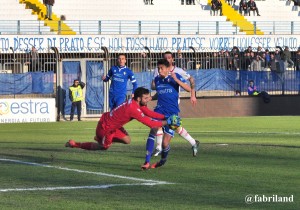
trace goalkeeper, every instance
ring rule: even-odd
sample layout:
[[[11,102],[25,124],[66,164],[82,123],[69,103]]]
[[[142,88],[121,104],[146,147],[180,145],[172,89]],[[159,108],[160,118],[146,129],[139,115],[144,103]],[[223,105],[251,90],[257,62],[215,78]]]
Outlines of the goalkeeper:
[[[93,138],[98,142],[77,142],[72,139],[68,141],[65,145],[66,147],[86,149],[87,150],[106,150],[115,142],[127,144],[131,143],[131,139],[129,135],[123,127],[127,123],[133,119],[135,119],[142,123],[151,128],[156,128],[167,125],[172,126],[179,126],[179,118],[176,116],[172,116],[165,120],[166,119],[165,115],[154,112],[148,109],[146,105],[153,98],[151,98],[149,90],[142,87],[138,87],[134,92],[134,96],[131,100],[126,101],[114,109],[110,112],[107,112],[102,115],[98,123],[96,130],[96,136]],[[153,117],[159,120],[152,120]]]
[[[157,105],[155,111],[162,114],[166,116],[178,115],[180,111],[178,103],[179,93],[179,88],[181,87],[188,92],[192,91],[190,87],[186,82],[186,81],[180,74],[173,72],[170,75],[170,64],[167,59],[162,59],[157,62],[159,75],[152,81],[152,86],[155,87],[158,96]],[[161,160],[153,165],[150,165],[150,161],[152,152],[154,148],[155,135],[157,132],[157,128],[151,129],[150,133],[147,140],[146,149],[146,155],[144,165],[141,166],[142,169],[156,168],[161,166],[165,164],[170,148],[169,144],[172,137],[174,137],[174,130],[171,130],[176,128],[176,126],[172,126],[171,125],[172,129],[168,126],[163,126],[163,133],[164,131],[162,147]],[[175,121],[180,121],[180,118],[174,117],[174,124],[180,125],[181,124]]]

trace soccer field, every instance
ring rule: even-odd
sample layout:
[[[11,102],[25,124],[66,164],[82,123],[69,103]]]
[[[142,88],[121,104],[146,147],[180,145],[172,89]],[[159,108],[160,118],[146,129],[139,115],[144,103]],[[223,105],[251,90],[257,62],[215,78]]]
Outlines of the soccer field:
[[[125,126],[132,139],[131,145],[115,144],[107,151],[88,151],[63,147],[65,143],[70,138],[80,141],[93,141],[96,126],[97,122],[69,122],[18,124],[0,124],[0,209],[133,209],[273,209],[300,209],[300,117],[293,116],[275,117],[210,118],[192,119],[183,119],[183,124],[193,137],[201,141],[198,157],[193,157],[190,144],[177,135],[171,142],[171,149],[166,165],[160,168],[143,171],[139,168],[144,163],[145,149],[145,144],[149,129],[134,121]],[[152,158],[152,164],[160,158]]]

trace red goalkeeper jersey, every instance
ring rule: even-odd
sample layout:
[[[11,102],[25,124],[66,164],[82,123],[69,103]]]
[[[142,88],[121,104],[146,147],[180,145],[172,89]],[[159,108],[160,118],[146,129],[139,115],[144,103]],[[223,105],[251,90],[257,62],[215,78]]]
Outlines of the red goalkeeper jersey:
[[[127,123],[133,119],[135,119],[147,126],[151,128],[158,127],[162,127],[162,123],[163,122],[159,121],[152,120],[152,118],[160,119],[161,120],[165,119],[165,116],[163,115],[150,110],[145,106],[141,106],[134,100],[130,99],[114,109],[110,112],[107,112],[103,114],[99,122],[100,124],[101,121],[102,125],[101,127],[108,131],[114,130],[120,128]]]

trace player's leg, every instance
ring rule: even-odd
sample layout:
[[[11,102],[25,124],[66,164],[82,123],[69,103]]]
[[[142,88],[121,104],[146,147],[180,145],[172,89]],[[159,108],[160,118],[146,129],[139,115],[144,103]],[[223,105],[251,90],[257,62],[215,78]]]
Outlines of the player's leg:
[[[146,144],[146,152],[145,161],[143,165],[140,167],[145,170],[145,169],[149,169],[150,167],[150,162],[152,153],[154,148],[155,140],[155,136],[157,132],[158,129],[156,128],[152,128],[149,133]]]
[[[109,94],[109,106],[110,110],[111,110],[116,107],[114,100],[114,96],[110,93]]]
[[[186,129],[181,126],[176,129],[176,131],[177,133],[192,145],[193,156],[196,156],[198,152],[198,148],[200,143],[199,141],[194,139],[188,132]]]
[[[120,95],[116,95],[114,98],[114,108],[119,106],[120,105],[124,102],[126,101],[126,95],[124,94]]]
[[[77,142],[71,139],[64,145],[67,147],[75,148],[79,148],[87,150],[107,150],[111,145],[113,141],[116,131],[111,132],[107,132],[105,131],[107,130],[103,129],[103,125],[100,119],[100,121],[97,126],[96,131],[96,135],[94,138],[94,140],[98,142],[78,142]]]
[[[76,142],[75,140],[71,139],[65,144],[65,147],[75,148],[79,148],[87,150],[102,150],[103,148],[99,143],[95,142]],[[95,135],[94,140],[96,140],[97,139]]]
[[[129,144],[131,143],[131,139],[129,135],[126,130],[122,127],[121,128],[116,130],[114,134],[114,136],[112,140],[113,143],[118,143]]]
[[[155,163],[156,164],[151,165],[151,168],[157,168],[162,166],[166,163],[168,154],[170,150],[170,142],[172,137],[174,137],[174,131],[168,128],[170,127],[166,126],[164,128],[164,133],[162,147],[161,159],[160,161]]]
[[[159,128],[156,134],[156,147],[153,153],[152,152],[152,156],[159,156],[157,155],[161,154],[162,148],[163,135],[163,131],[162,128]]]

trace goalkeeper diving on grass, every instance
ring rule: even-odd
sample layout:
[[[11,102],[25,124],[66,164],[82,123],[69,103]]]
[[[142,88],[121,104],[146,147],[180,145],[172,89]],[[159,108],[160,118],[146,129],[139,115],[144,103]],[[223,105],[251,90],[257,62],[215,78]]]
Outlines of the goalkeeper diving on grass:
[[[79,148],[87,150],[107,150],[113,143],[117,143],[130,144],[131,140],[130,136],[127,132],[122,126],[134,119],[135,119],[142,123],[151,128],[156,128],[164,126],[169,126],[176,127],[180,125],[181,120],[178,116],[172,115],[166,117],[165,115],[152,111],[147,108],[147,104],[151,99],[150,92],[147,88],[139,87],[134,92],[134,97],[123,103],[111,111],[103,114],[100,119],[97,126],[96,131],[96,135],[93,139],[97,142],[77,142],[71,138],[65,145],[66,147],[75,148]]]
[[[165,116],[177,116],[180,111],[178,101],[179,95],[179,91],[180,87],[189,92],[191,91],[191,87],[187,84],[185,79],[179,74],[174,72],[174,71],[170,73],[170,64],[168,60],[164,58],[158,61],[157,65],[159,74],[152,82],[152,88],[156,89],[157,94],[158,98],[157,101],[157,105],[154,111],[162,114]],[[158,128],[152,128],[149,134],[146,145],[146,155],[144,164],[140,167],[143,169],[156,168],[161,166],[165,164],[170,148],[170,142],[172,137],[174,137],[174,132],[181,124],[180,122],[178,126],[162,126],[163,130],[163,137],[161,157],[160,161],[150,166],[151,153],[152,154],[154,147],[155,134],[156,135]]]

